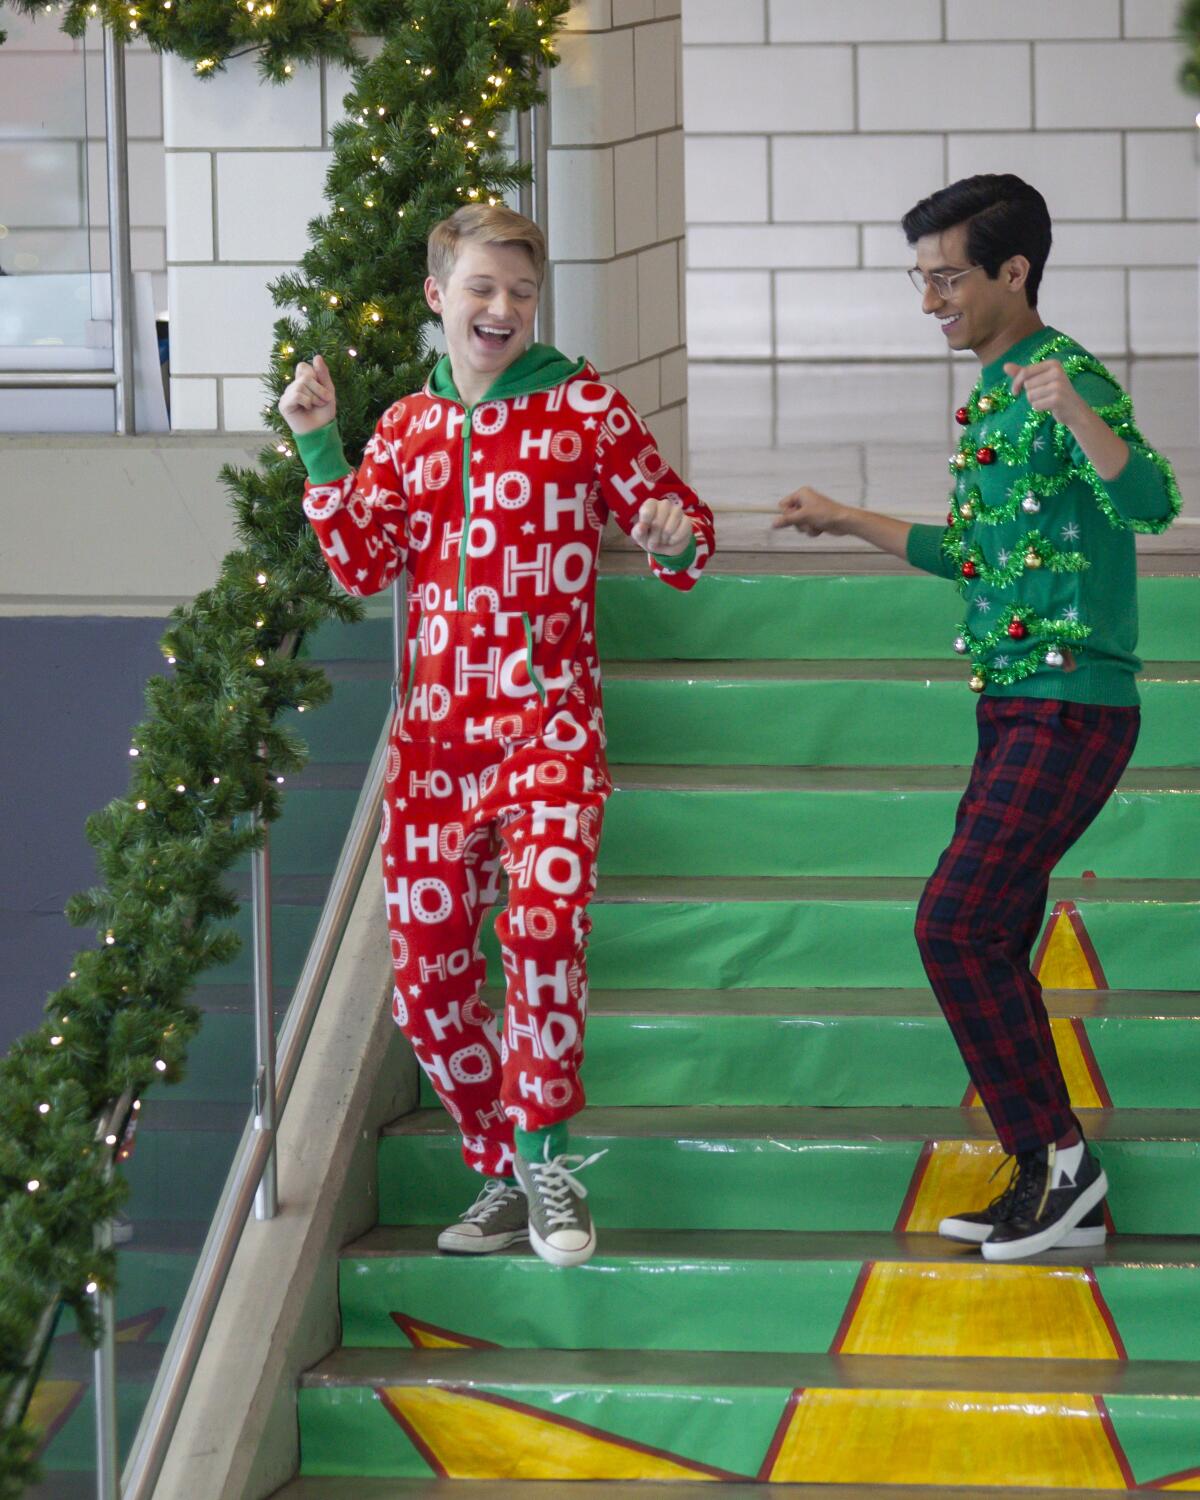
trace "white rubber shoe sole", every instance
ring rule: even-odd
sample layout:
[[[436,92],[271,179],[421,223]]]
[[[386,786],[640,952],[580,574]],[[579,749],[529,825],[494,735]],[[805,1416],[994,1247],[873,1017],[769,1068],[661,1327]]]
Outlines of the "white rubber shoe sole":
[[[996,1242],[990,1239],[982,1244],[982,1253],[985,1260],[1000,1263],[1018,1260],[1061,1247],[1071,1247],[1068,1236],[1077,1231],[1081,1219],[1085,1217],[1105,1198],[1108,1188],[1106,1175],[1101,1168],[1098,1176],[1080,1195],[1061,1218],[1041,1232],[1019,1240]]]
[[[954,1242],[982,1246],[990,1237],[993,1227],[950,1217],[941,1221],[938,1228],[938,1236]],[[1078,1226],[1067,1233],[1058,1243],[1058,1248],[1070,1249],[1099,1248],[1107,1242],[1107,1227],[1102,1223],[1094,1227]]]
[[[507,1248],[511,1245],[528,1241],[530,1232],[526,1229],[505,1231],[488,1235],[469,1233],[465,1227],[452,1226],[439,1233],[437,1243],[439,1251],[454,1254],[486,1254]]]
[[[529,1237],[532,1247],[540,1258],[552,1265],[559,1267],[570,1267],[584,1264],[592,1258],[597,1246],[597,1234],[593,1223],[586,1243],[577,1249],[568,1250],[557,1247],[543,1239],[531,1225],[529,1232]]]

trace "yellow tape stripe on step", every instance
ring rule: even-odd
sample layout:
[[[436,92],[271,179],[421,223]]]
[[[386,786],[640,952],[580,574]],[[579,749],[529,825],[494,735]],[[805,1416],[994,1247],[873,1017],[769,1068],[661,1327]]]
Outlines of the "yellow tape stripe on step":
[[[796,1393],[770,1465],[759,1478],[775,1482],[990,1486],[997,1485],[1123,1489],[1132,1483],[1126,1465],[1114,1445],[1102,1403],[1092,1396],[946,1391],[809,1389]]]

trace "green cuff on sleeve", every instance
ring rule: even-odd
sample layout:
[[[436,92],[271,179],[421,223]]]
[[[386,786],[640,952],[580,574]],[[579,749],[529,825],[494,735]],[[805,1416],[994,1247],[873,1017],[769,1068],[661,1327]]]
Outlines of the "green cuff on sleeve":
[[[697,552],[697,546],[695,532],[693,531],[688,545],[684,552],[673,556],[665,556],[657,554],[652,554],[655,561],[665,568],[672,571],[684,571],[691,567]]]
[[[346,459],[337,422],[335,420],[312,432],[294,435],[297,451],[307,471],[310,481],[317,484],[333,483],[352,472],[352,466]]]
[[[906,558],[910,565],[934,575],[949,578],[954,576],[951,565],[942,550],[942,542],[945,532],[945,527],[925,524],[912,524],[906,546]]]

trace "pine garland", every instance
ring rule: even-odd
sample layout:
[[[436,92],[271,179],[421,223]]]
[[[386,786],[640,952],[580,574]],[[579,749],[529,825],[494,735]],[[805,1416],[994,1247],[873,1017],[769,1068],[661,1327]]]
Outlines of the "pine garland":
[[[1182,86],[1187,93],[1200,95],[1200,0],[1184,0],[1179,13],[1177,24],[1178,35],[1188,48],[1188,55],[1181,67],[1179,77]]]
[[[126,1187],[108,1172],[113,1138],[97,1140],[96,1123],[113,1100],[180,1077],[200,1018],[187,996],[201,971],[232,956],[238,941],[227,925],[238,906],[224,879],[232,864],[262,838],[248,815],[270,824],[282,810],[277,778],[304,765],[306,745],[279,720],[284,710],[314,708],[330,695],[323,672],[291,654],[298,639],[324,621],[358,619],[362,606],[335,586],[298,504],[305,474],[275,404],[299,358],[322,352],[338,382],[339,422],[349,452],[361,451],[381,411],[398,395],[421,384],[431,369],[430,316],[422,295],[426,237],[433,224],[467,202],[498,199],[528,176],[508,160],[499,141],[506,117],[540,100],[539,78],[571,0],[334,0],[329,4],[274,0],[274,41],[258,43],[264,72],[281,77],[290,58],[345,57],[352,26],[383,36],[375,60],[355,67],[346,118],[334,127],[326,214],[311,224],[311,243],[298,268],[271,285],[280,309],[267,379],[271,400],[263,418],[276,435],[253,468],[224,468],[241,545],[224,560],[216,584],[173,614],[161,645],[170,671],[147,686],[147,716],[132,732],[130,788],[86,824],[103,883],[68,903],[72,922],[97,927],[99,945],[79,953],[68,980],[47,1002],[48,1019],[0,1060],[0,1413],[26,1370],[24,1361],[45,1308],[57,1297],[73,1311],[86,1338],[96,1335],[90,1286],[113,1287],[116,1258],[94,1251],[94,1227],[119,1209]],[[196,0],[162,13],[157,1],[136,7],[152,44],[185,56],[232,57],[264,8]],[[0,1424],[0,1500],[14,1500],[32,1478],[33,1435],[19,1421]],[[109,26],[127,23],[131,5],[97,6]],[[71,3],[64,28],[71,32],[94,7]]]

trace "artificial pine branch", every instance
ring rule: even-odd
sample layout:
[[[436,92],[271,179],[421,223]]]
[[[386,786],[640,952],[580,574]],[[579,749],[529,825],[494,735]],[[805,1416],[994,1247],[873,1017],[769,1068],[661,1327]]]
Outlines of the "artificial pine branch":
[[[321,351],[338,379],[340,427],[349,453],[361,452],[382,409],[425,379],[434,358],[423,292],[426,237],[435,222],[467,203],[500,199],[525,178],[501,149],[508,118],[538,101],[540,76],[571,0],[275,0],[274,14],[249,20],[246,1],[192,0],[167,10],[139,4],[139,31],[161,50],[219,61],[254,42],[264,73],[281,79],[291,59],[348,58],[354,27],[382,36],[382,50],[355,68],[345,116],[334,128],[326,212],[310,224],[311,243],[299,266],[271,286],[280,313],[267,376],[266,425],[275,433],[255,468],[224,468],[241,545],[224,560],[216,583],[172,615],[161,643],[170,670],[147,685],[147,716],[131,731],[130,789],[87,822],[101,881],[68,903],[72,921],[97,928],[99,943],[76,956],[70,977],[48,998],[46,1023],[16,1043],[0,1064],[0,1407],[4,1411],[45,1307],[57,1298],[73,1309],[84,1337],[96,1334],[88,1283],[112,1287],[116,1258],[94,1250],[94,1227],[119,1209],[126,1187],[106,1170],[112,1151],[95,1140],[95,1124],[114,1098],[179,1078],[201,1017],[188,998],[198,975],[237,950],[229,919],[238,906],[223,881],[231,865],[263,836],[248,825],[251,811],[265,824],[279,815],[282,800],[274,776],[303,766],[305,744],[281,714],[326,701],[330,686],[317,665],[278,650],[327,620],[354,621],[362,608],[335,586],[298,504],[304,477],[290,432],[273,406],[299,359]],[[15,1498],[33,1476],[31,1434],[22,1426],[0,1421],[0,1500]],[[96,0],[100,20],[128,31],[130,1]],[[72,1],[64,28],[76,34],[93,7]],[[32,14],[37,0],[9,0]]]

